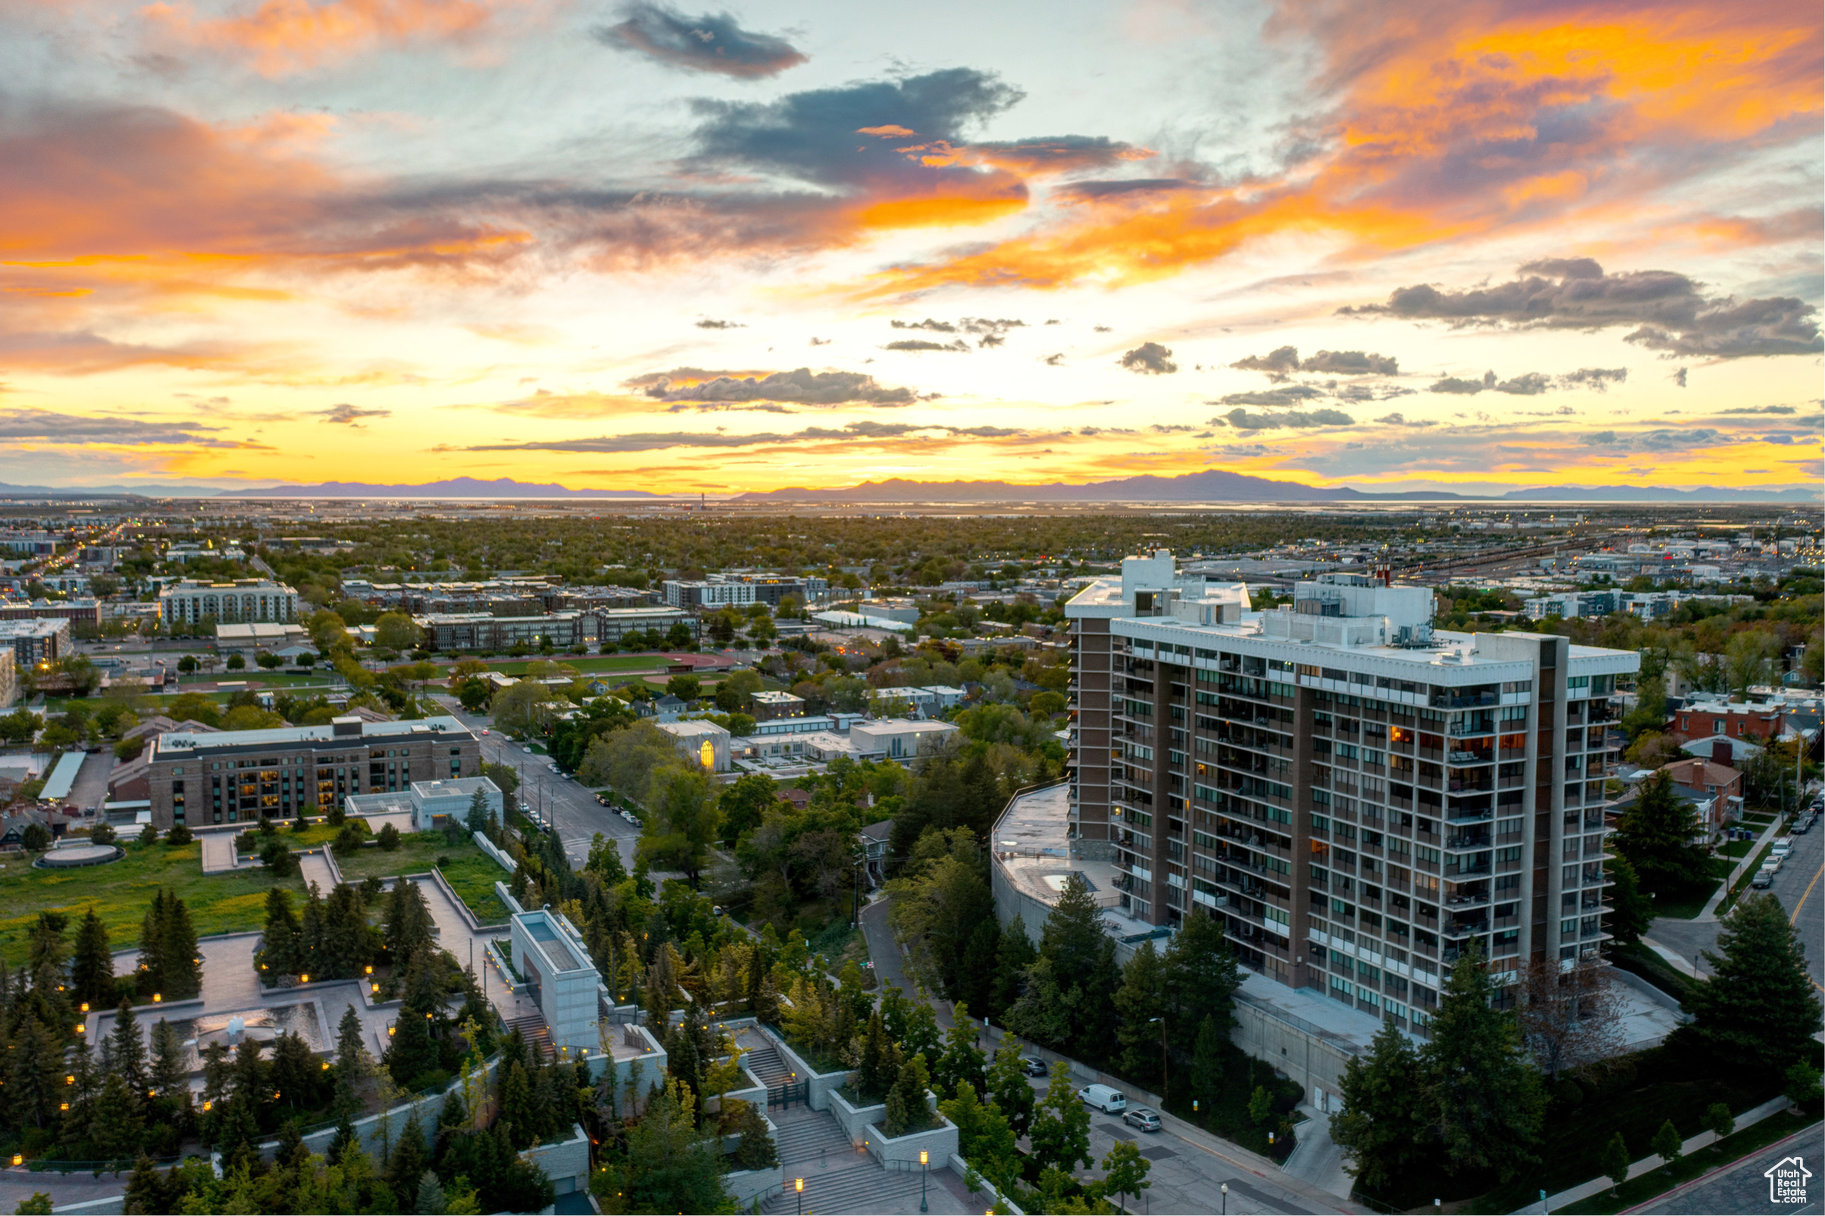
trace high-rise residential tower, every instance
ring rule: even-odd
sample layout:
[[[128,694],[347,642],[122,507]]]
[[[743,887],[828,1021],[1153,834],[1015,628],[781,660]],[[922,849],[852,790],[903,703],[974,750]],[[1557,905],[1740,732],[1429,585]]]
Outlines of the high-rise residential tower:
[[[1121,872],[1122,906],[1137,919],[1166,926],[1198,913],[1216,917],[1245,965],[1292,986],[1309,988],[1422,1033],[1451,962],[1474,944],[1503,976],[1537,959],[1572,960],[1595,953],[1604,937],[1605,780],[1613,759],[1609,731],[1616,680],[1638,670],[1637,654],[1572,645],[1553,634],[1435,632],[1431,591],[1361,574],[1332,574],[1295,586],[1292,603],[1252,612],[1246,587],[1180,575],[1170,551],[1124,560],[1121,578],[1101,578],[1067,603],[1075,647],[1071,831],[1085,856],[1108,856]]]

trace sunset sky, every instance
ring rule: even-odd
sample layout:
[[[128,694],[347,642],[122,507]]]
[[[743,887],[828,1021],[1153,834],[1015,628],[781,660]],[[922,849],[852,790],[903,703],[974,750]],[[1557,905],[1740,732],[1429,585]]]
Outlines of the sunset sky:
[[[0,0],[0,482],[54,485],[422,481],[464,475],[599,488],[721,492],[905,478],[1064,481],[1218,468],[1307,483],[1491,489],[1546,485],[1818,485],[1821,472],[1821,9],[1818,0],[1260,2],[742,3],[734,8],[521,0]]]

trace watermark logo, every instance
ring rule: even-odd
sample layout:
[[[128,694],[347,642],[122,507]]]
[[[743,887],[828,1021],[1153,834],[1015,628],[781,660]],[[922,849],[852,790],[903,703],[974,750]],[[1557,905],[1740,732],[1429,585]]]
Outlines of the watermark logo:
[[[1799,1156],[1790,1156],[1783,1159],[1763,1173],[1769,1182],[1770,1202],[1776,1205],[1803,1205],[1808,1202],[1808,1181],[1813,1174],[1805,1166],[1803,1158]]]

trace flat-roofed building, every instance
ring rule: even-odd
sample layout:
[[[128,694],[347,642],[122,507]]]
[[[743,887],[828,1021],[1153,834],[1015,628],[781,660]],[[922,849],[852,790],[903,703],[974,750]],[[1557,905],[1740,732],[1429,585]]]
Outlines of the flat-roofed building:
[[[215,632],[217,651],[223,653],[240,653],[249,658],[260,650],[277,651],[284,647],[303,643],[308,639],[303,625],[292,623],[258,622],[217,624]]]
[[[596,609],[593,613],[598,640],[618,643],[630,632],[650,633],[654,631],[667,634],[673,626],[682,624],[691,630],[693,638],[699,636],[700,624],[694,615],[679,608],[658,606],[641,606],[637,607],[610,607]]]
[[[757,722],[805,716],[805,699],[783,691],[761,690],[750,694],[750,704],[752,715]]]
[[[20,668],[28,670],[39,665],[56,663],[70,653],[72,645],[71,624],[68,620],[39,618],[26,620],[0,620],[0,647],[9,650]]]
[[[10,707],[18,697],[19,691],[18,667],[14,653],[11,648],[0,647],[0,710]]]
[[[102,620],[102,606],[96,599],[77,599],[58,601],[38,599],[25,602],[15,601],[0,601],[0,620],[61,619],[76,625],[86,625],[99,628]]]
[[[174,730],[151,739],[147,747],[147,786],[155,824],[162,832],[181,820],[189,826],[255,820],[265,815],[289,819],[303,809],[337,807],[350,794],[406,792],[412,783],[480,776],[478,739],[454,717],[441,716],[415,720],[372,722],[346,715],[324,725],[205,733]]]
[[[600,1049],[598,987],[601,979],[580,934],[561,913],[545,910],[517,912],[510,921],[511,962],[538,1005],[554,1046],[576,1052]]]
[[[751,584],[740,582],[726,582],[702,580],[664,580],[661,588],[665,604],[672,607],[699,610],[715,610],[724,607],[743,607],[757,602],[756,588]]]
[[[163,587],[158,596],[160,621],[168,625],[176,623],[199,624],[207,618],[218,622],[290,622],[300,619],[298,593],[287,585],[268,579],[241,579],[230,582],[215,582],[185,579]]]
[[[565,649],[583,644],[583,618],[580,612],[568,611],[541,615],[496,617],[485,613],[435,613],[412,618],[422,631],[424,648],[435,651],[506,650],[518,644],[538,648],[548,641],[554,648]]]
[[[730,768],[730,732],[713,722],[699,719],[682,721],[660,722],[657,728],[672,736],[679,751],[692,763],[714,773],[728,772]]]
[[[1432,592],[1363,575],[1330,575],[1295,585],[1293,604],[1255,613],[1245,587],[1180,576],[1169,551],[1124,560],[1121,577],[1096,580],[1065,606],[1075,642],[1069,833],[1077,853],[1114,862],[1120,911],[1138,921],[1169,927],[1194,914],[1216,918],[1247,967],[1423,1033],[1451,964],[1474,945],[1506,984],[1528,963],[1596,957],[1605,938],[1606,780],[1612,772],[1615,680],[1639,669],[1637,654],[1575,645],[1551,634],[1434,632]]]

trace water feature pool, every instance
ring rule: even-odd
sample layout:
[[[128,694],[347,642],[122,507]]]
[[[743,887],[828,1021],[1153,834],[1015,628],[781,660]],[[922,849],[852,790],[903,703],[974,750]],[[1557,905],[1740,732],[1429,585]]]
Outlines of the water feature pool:
[[[233,1051],[243,1037],[268,1044],[280,1034],[289,1032],[300,1036],[314,1053],[328,1050],[329,1043],[319,1002],[313,1001],[216,1012],[211,1011],[166,1019],[184,1044],[186,1069],[194,1074],[202,1069],[202,1050],[212,1043],[220,1042]],[[160,1019],[155,1010],[135,1009],[136,1020],[150,1050],[151,1029]],[[117,1014],[109,1011],[98,1016],[94,1042],[103,1042],[112,1033]]]

